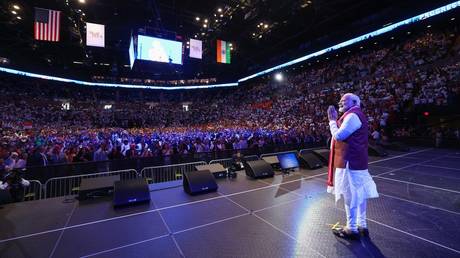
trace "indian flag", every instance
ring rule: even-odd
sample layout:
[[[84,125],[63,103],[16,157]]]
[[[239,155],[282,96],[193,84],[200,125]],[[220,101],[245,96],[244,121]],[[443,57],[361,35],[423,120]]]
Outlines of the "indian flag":
[[[220,40],[217,40],[217,62],[219,63],[223,63],[230,64],[230,47],[228,42]]]

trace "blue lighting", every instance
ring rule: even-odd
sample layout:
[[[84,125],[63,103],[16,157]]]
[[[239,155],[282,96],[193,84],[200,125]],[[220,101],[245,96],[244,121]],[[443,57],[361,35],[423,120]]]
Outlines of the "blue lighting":
[[[460,1],[456,1],[452,3],[399,22],[360,36],[354,38],[338,44],[310,54],[304,56],[251,75],[238,80],[238,82],[221,84],[205,85],[175,86],[158,86],[125,84],[105,83],[89,82],[44,75],[43,75],[21,71],[8,68],[0,67],[0,72],[4,72],[23,76],[72,83],[90,86],[113,87],[131,88],[152,89],[172,90],[185,89],[200,89],[207,88],[230,87],[238,86],[240,83],[285,67],[296,64],[331,51],[339,49],[368,39],[385,33],[393,30],[399,27],[420,21],[438,15],[456,8],[460,6]]]
[[[280,69],[321,55],[325,53],[345,47],[368,39],[385,33],[393,30],[401,26],[417,22],[437,15],[451,10],[460,6],[460,0],[452,3],[422,14],[416,16],[396,23],[363,35],[357,37],[338,44],[324,49],[304,56],[282,64],[276,66],[257,73],[243,78],[238,80],[239,83],[271,72]]]
[[[133,88],[148,89],[174,90],[183,89],[195,89],[210,88],[227,87],[231,87],[238,86],[238,83],[215,84],[211,85],[201,85],[179,86],[157,86],[141,85],[123,84],[105,83],[89,82],[77,80],[63,78],[38,74],[21,71],[2,67],[0,67],[0,71],[13,74],[30,77],[63,82],[74,83],[82,85],[92,86],[111,87]]]

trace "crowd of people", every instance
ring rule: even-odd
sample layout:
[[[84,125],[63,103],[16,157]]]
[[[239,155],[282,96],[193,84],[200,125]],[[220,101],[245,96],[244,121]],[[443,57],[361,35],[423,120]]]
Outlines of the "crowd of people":
[[[459,34],[453,29],[446,32],[427,32],[410,36],[403,40],[372,46],[354,53],[343,54],[310,64],[304,64],[287,72],[287,81],[275,82],[269,78],[259,79],[247,85],[231,88],[179,91],[169,91],[89,87],[42,80],[3,75],[0,79],[0,120],[1,124],[0,141],[0,167],[6,170],[31,166],[77,162],[221,151],[232,149],[262,148],[269,145],[303,144],[325,142],[329,136],[326,111],[328,105],[336,104],[342,93],[353,92],[361,97],[364,109],[369,119],[371,137],[381,138],[389,133],[385,128],[403,122],[400,115],[416,111],[419,107],[452,105],[458,102],[460,83]],[[416,133],[406,125],[394,129],[395,135],[407,135]]]

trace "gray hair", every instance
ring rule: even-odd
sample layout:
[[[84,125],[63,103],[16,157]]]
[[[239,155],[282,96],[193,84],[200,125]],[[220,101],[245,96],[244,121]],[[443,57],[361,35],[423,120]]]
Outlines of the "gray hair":
[[[344,97],[348,97],[356,104],[354,105],[360,107],[361,103],[360,98],[356,95],[352,93],[348,93],[344,94]]]

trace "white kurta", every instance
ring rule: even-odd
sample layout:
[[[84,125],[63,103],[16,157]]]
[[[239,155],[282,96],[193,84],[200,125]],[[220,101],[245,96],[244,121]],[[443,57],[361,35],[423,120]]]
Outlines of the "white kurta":
[[[346,168],[336,168],[334,176],[334,187],[328,186],[327,192],[335,195],[336,203],[343,194],[346,204],[352,207],[356,207],[362,203],[366,199],[371,198],[375,198],[379,197],[375,183],[368,171],[368,169],[364,170],[353,170],[349,169],[347,161]],[[356,114],[352,113],[347,115],[339,129],[337,126],[336,121],[330,121],[330,130],[333,138],[337,141],[342,141],[348,138],[353,133],[360,128],[362,124],[359,118]]]

